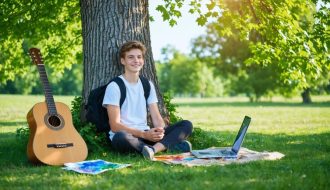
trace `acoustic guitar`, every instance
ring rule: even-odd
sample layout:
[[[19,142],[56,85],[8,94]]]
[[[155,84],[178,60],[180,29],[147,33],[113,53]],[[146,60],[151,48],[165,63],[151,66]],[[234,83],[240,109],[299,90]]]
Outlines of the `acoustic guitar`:
[[[27,114],[27,120],[30,130],[30,134],[27,149],[27,155],[29,160],[34,163],[43,163],[49,165],[62,165],[69,162],[77,162],[85,160],[88,154],[88,150],[85,142],[73,125],[71,112],[68,106],[63,103],[54,101],[51,88],[49,84],[46,72],[41,55],[40,50],[36,48],[30,48],[29,53],[33,63],[37,65],[37,66],[41,81],[43,85],[45,96],[45,102],[36,103]]]

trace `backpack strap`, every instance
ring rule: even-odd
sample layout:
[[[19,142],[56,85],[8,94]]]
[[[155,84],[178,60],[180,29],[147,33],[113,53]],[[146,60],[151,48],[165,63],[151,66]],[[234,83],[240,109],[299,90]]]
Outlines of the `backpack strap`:
[[[139,76],[142,83],[144,92],[144,96],[146,100],[146,107],[147,105],[147,99],[149,98],[151,87],[148,79],[140,75],[141,76]]]
[[[117,76],[118,77],[113,78],[108,84],[111,82],[114,82],[119,86],[121,95],[120,100],[120,109],[126,98],[126,87],[124,82],[121,78]],[[143,88],[144,92],[144,96],[146,100],[146,107],[147,105],[147,99],[149,98],[151,87],[148,79],[140,75],[139,77],[141,81]]]
[[[113,82],[114,82],[119,86],[121,95],[120,98],[120,108],[121,108],[123,103],[124,103],[126,96],[126,87],[123,80],[119,77],[118,76],[114,78],[108,83]]]

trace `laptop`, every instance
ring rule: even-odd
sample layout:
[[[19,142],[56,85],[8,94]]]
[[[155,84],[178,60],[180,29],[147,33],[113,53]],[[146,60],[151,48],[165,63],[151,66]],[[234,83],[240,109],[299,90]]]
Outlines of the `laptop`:
[[[196,150],[192,150],[191,153],[198,158],[237,158],[238,152],[242,144],[248,128],[251,121],[251,118],[247,116],[245,116],[241,126],[240,128],[233,144],[232,147],[217,148],[213,149]]]

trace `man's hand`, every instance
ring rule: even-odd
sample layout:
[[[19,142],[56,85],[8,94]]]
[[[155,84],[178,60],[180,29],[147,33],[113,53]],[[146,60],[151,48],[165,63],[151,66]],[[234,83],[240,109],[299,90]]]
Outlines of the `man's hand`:
[[[162,138],[163,140],[165,130],[163,129],[165,128],[152,128],[149,130],[144,132],[144,134],[143,138],[150,141],[155,142],[157,142],[161,140]]]

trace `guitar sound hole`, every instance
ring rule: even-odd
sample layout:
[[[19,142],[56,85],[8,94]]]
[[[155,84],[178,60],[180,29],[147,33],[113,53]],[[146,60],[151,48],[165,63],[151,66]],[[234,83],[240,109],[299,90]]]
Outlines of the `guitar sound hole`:
[[[60,127],[61,123],[61,119],[59,117],[55,116],[50,116],[48,120],[49,124],[54,127]]]
[[[64,119],[63,118],[60,114],[56,114],[52,115],[46,114],[44,118],[44,121],[48,128],[52,129],[53,130],[60,130],[64,127],[65,123]]]

